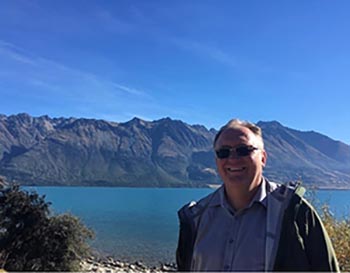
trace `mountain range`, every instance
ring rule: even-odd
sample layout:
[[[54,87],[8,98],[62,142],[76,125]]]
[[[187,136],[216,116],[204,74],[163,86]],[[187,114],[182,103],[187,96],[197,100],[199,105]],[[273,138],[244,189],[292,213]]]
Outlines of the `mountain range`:
[[[221,182],[216,171],[212,142],[217,131],[200,125],[190,125],[178,120],[167,118],[154,121],[146,121],[136,118],[124,123],[111,122],[103,120],[76,118],[51,118],[47,116],[35,117],[23,113],[9,116],[0,115],[0,174],[10,181],[25,185],[78,186],[115,186],[138,187],[203,187]],[[350,146],[313,131],[306,132],[288,128],[276,121],[266,122],[261,121],[256,124],[262,128],[268,160],[264,173],[267,178],[279,182],[301,180],[306,184],[321,188],[350,188]]]

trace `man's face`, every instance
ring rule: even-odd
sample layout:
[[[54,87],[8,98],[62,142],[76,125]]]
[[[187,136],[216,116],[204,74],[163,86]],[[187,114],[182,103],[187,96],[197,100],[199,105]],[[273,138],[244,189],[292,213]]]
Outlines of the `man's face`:
[[[218,171],[226,187],[235,187],[247,190],[253,190],[261,183],[263,166],[264,168],[266,161],[266,152],[260,148],[262,145],[257,136],[247,128],[243,127],[237,128],[229,128],[222,132],[215,145],[215,149],[216,151],[221,148],[237,148],[245,145],[255,147],[260,149],[251,151],[247,156],[239,156],[234,152],[227,158],[221,159],[216,156],[216,162]]]

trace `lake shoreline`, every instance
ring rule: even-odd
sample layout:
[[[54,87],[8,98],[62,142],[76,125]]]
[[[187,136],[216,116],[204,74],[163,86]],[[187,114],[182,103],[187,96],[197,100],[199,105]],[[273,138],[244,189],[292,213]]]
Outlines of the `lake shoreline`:
[[[110,273],[119,272],[139,272],[148,273],[169,272],[173,272],[177,271],[176,263],[165,263],[159,262],[159,266],[151,266],[147,265],[141,261],[129,262],[131,261],[124,261],[108,256],[104,257],[90,256],[90,257],[81,261],[81,268],[83,272],[106,272]]]
[[[43,185],[27,184],[29,185],[24,184],[20,184],[20,186],[28,189],[35,188],[94,188],[125,189],[210,189],[215,190],[223,184],[207,184],[195,187],[184,186],[162,187],[151,187],[129,186],[121,186],[115,185],[117,186],[94,185],[65,185],[59,184]],[[345,191],[350,190],[350,187],[344,186],[318,186],[306,184],[300,184],[308,190],[338,190]],[[286,184],[286,182],[276,182],[282,184]]]

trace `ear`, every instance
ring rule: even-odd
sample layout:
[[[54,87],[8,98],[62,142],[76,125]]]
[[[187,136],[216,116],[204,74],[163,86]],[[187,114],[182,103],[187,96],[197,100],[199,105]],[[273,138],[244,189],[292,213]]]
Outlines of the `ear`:
[[[265,150],[264,149],[261,153],[261,162],[263,167],[267,166],[266,165],[267,159],[267,154]]]

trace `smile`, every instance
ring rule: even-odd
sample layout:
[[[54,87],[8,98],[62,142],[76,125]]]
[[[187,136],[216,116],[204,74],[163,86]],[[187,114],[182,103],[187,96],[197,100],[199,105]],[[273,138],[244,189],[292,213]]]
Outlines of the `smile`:
[[[228,167],[225,169],[229,172],[238,172],[242,171],[246,169],[245,167],[236,168],[230,167]]]

